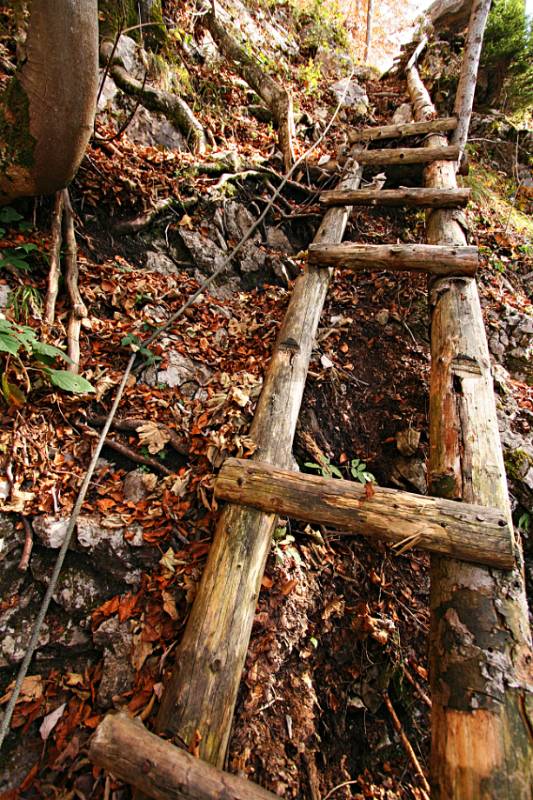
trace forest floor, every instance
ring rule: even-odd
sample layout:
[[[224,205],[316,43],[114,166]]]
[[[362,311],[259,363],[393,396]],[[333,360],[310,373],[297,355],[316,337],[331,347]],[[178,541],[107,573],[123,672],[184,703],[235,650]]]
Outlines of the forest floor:
[[[121,454],[106,446],[82,513],[92,533],[78,536],[53,602],[46,632],[16,708],[6,756],[0,767],[0,800],[37,797],[123,800],[131,790],[89,764],[86,742],[108,708],[125,708],[149,725],[161,696],[163,677],[185,624],[209,548],[217,510],[212,491],[215,474],[226,457],[252,454],[248,429],[291,286],[281,279],[264,282],[259,275],[254,288],[206,293],[153,345],[155,379],[138,370],[128,384],[118,417],[144,422],[140,432],[114,430],[111,437],[128,449]],[[430,736],[426,649],[428,645],[428,557],[412,550],[399,555],[361,538],[281,519],[266,568],[236,712],[227,766],[287,798],[422,798],[419,779],[402,746],[390,714],[391,705],[425,770]],[[95,387],[95,394],[73,397],[36,383],[28,398],[3,404],[0,443],[4,471],[13,471],[13,490],[4,506],[13,539],[5,565],[11,591],[0,599],[0,620],[14,626],[16,644],[0,669],[0,707],[7,701],[29,619],[23,613],[38,604],[58,545],[50,519],[68,518],[98,433],[131,352],[127,337],[142,337],[169,318],[198,286],[198,272],[179,264],[167,274],[146,270],[144,238],[114,236],[109,220],[146,209],[154,192],[177,191],[209,196],[219,178],[190,175],[191,155],[132,144],[126,134],[111,142],[93,142],[71,191],[77,216],[81,292],[91,312],[83,330],[82,373]],[[333,278],[313,355],[294,450],[300,469],[317,472],[319,458],[349,479],[363,462],[379,484],[424,491],[427,442],[429,349],[426,278],[416,274],[354,276],[338,270]],[[504,306],[529,315],[528,283],[532,270],[527,227],[510,222],[481,200],[467,211],[473,242],[483,247],[479,284],[489,327]],[[6,315],[39,329],[39,298],[45,294],[51,205],[49,200],[34,205],[32,226],[8,221],[0,247],[11,250],[35,243],[31,273],[6,276],[10,289],[31,288]],[[414,212],[353,211],[345,239],[366,242],[422,241],[423,216]],[[217,208],[229,200],[261,206],[270,197],[268,188],[252,180],[194,212],[170,212],[155,223],[158,239],[172,242],[181,229],[204,234]],[[234,87],[224,95],[232,121],[232,144],[248,159],[273,149],[273,134],[266,124],[240,120],[241,90]],[[321,216],[316,187],[303,172],[298,178],[311,192],[304,204],[288,194],[268,222],[287,231],[286,214],[303,215],[291,231],[306,247]],[[404,85],[392,80],[366,84],[376,124],[387,120],[406,92]],[[519,410],[515,423],[525,436],[532,418],[533,396],[525,378],[514,376],[511,389]],[[167,386],[157,378],[170,365],[170,352],[193,361],[197,371],[179,385]],[[34,527],[34,547],[28,572],[16,573],[28,521]],[[348,119],[337,124],[318,155],[333,154],[347,125],[369,122]],[[65,343],[66,300],[61,297],[51,343]],[[218,140],[226,139],[229,124],[213,114],[209,124]],[[312,118],[320,98],[299,97]],[[420,435],[415,446],[401,444],[409,430]],[[33,206],[24,202],[16,208],[28,220]],[[288,266],[299,271],[304,259],[296,253]],[[100,137],[110,137],[109,129],[98,127]],[[136,455],[153,461],[140,467]]]

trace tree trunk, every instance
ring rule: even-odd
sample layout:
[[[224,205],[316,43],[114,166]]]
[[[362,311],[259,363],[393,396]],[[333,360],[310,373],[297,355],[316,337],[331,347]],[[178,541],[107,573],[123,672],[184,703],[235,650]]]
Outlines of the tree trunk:
[[[478,247],[467,246],[425,245],[363,245],[344,243],[339,245],[309,245],[308,263],[317,265],[343,267],[354,271],[371,270],[418,270],[440,275],[474,275],[478,266]]]
[[[373,10],[373,0],[367,0],[367,10],[366,33],[365,51],[364,58],[364,64],[368,63],[370,51],[372,34]]]
[[[366,536],[375,537],[399,548],[417,547],[467,560],[510,569],[514,565],[513,535],[502,513],[497,510],[412,494],[398,490],[375,487],[370,495],[363,485],[351,481],[330,479],[279,469],[267,464],[232,458],[225,462],[215,482],[215,497],[296,519],[324,525]]]
[[[436,556],[431,561],[430,681],[433,695],[431,773],[435,800],[479,800],[485,798],[504,800],[530,800],[533,763],[531,748],[532,713],[531,674],[531,644],[522,570],[520,566],[507,572],[478,567],[466,563]],[[430,390],[430,493],[499,508],[512,523],[494,398],[489,354],[475,279],[435,279],[430,290],[432,372]],[[429,242],[465,245],[465,234],[451,212],[439,210],[428,213],[427,234]],[[446,161],[426,167],[426,185],[435,188],[456,188],[454,165]],[[419,119],[435,111],[415,69],[408,71],[408,85]],[[429,137],[427,147],[442,145],[442,136]]]
[[[212,800],[218,798],[232,800],[276,800],[276,796],[250,781],[216,769],[181,749],[147,731],[140,721],[122,712],[117,714],[108,714],[100,724],[91,739],[89,753],[91,761],[156,800]]]
[[[223,766],[239,684],[248,646],[260,585],[278,516],[229,504],[221,513],[205,569],[170,679],[166,684],[156,723],[156,730],[191,742],[197,730],[202,736],[199,747],[201,757],[218,767]],[[321,313],[331,275],[330,271],[311,268],[297,279],[283,324],[278,337],[249,435],[257,445],[255,457],[281,467],[289,467],[292,457],[292,445],[310,358]],[[328,210],[314,241],[341,242],[349,215],[348,208]],[[362,171],[357,165],[348,171],[345,188],[358,188]]]
[[[98,81],[98,31],[97,0],[31,0],[25,61],[10,82],[0,98],[0,205],[18,197],[52,193],[67,186],[77,171],[93,129]]]
[[[264,101],[272,112],[278,131],[280,149],[283,156],[285,169],[288,170],[294,162],[293,138],[294,130],[292,99],[288,90],[281,86],[268,75],[258,61],[243,48],[228,32],[215,13],[211,10],[206,13],[203,20],[215,42],[227,59],[235,64],[239,73],[248,84]]]
[[[466,145],[470,123],[476,86],[477,76],[482,47],[485,28],[492,0],[473,0],[472,8],[459,81],[455,98],[454,111],[458,119],[458,124],[453,136],[453,142],[459,145],[462,154]]]

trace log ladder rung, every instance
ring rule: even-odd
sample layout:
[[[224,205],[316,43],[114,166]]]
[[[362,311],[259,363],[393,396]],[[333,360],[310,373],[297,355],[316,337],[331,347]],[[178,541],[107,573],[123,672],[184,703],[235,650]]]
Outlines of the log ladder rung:
[[[394,124],[378,127],[367,127],[360,130],[350,131],[348,135],[350,143],[354,143],[364,141],[373,141],[381,139],[412,136],[430,133],[436,133],[452,131],[457,127],[457,117],[447,117],[438,119],[415,122]]]
[[[367,150],[361,150],[357,152],[356,159],[360,165],[390,165],[405,164],[428,163],[436,161],[443,161],[448,160],[457,161],[460,156],[460,149],[458,145],[448,145],[444,146],[412,148],[398,148]]]
[[[313,244],[309,246],[307,262],[311,265],[341,267],[355,271],[372,270],[410,270],[423,271],[438,275],[471,276],[475,275],[478,265],[478,248],[474,246],[455,246],[418,244],[408,245],[377,245],[344,243],[339,245]]]
[[[414,188],[400,188],[398,189],[389,189],[331,190],[323,192],[320,196],[321,204],[328,207],[335,206],[361,205],[368,206],[406,206],[438,208],[455,208],[467,206],[470,196],[470,189],[466,188],[448,189]]]
[[[215,498],[308,522],[325,525],[384,541],[399,550],[418,547],[438,554],[502,569],[509,569],[514,565],[513,538],[504,514],[500,510],[434,497],[421,496],[398,490],[376,487],[370,495],[362,485],[346,480],[328,479],[277,468],[269,464],[242,459],[230,458],[224,463],[215,483]]]

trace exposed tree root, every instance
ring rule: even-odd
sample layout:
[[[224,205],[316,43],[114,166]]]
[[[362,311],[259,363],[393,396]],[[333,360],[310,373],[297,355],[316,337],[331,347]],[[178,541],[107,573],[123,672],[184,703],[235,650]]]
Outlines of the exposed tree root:
[[[168,210],[174,208],[181,211],[193,209],[198,203],[199,199],[197,195],[187,198],[180,198],[172,196],[160,199],[148,210],[136,216],[116,223],[113,227],[113,232],[118,235],[125,235],[139,232],[149,227],[155,219]]]
[[[68,367],[69,371],[77,373],[79,369],[80,353],[79,338],[82,319],[86,317],[88,312],[79,292],[78,281],[77,249],[74,225],[74,216],[68,190],[64,189],[64,215],[63,228],[65,243],[66,283],[71,307],[68,324],[67,343],[67,351],[72,363]]]
[[[75,373],[79,371],[80,352],[79,339],[82,320],[89,314],[79,292],[78,281],[77,248],[74,224],[74,214],[70,200],[68,189],[64,189],[56,193],[52,224],[52,240],[47,295],[45,305],[45,324],[49,326],[53,325],[55,318],[55,311],[61,268],[60,257],[62,240],[65,242],[65,278],[70,304],[70,311],[67,329],[67,352],[71,362],[68,367],[69,371]]]
[[[291,167],[295,159],[293,146],[294,128],[292,101],[290,94],[285,88],[279,85],[266,73],[260,63],[241,46],[227,31],[225,26],[214,12],[214,2],[213,8],[209,8],[202,18],[204,23],[220,50],[228,60],[234,63],[240,75],[261,98],[271,111],[278,130],[279,143],[286,171]]]
[[[180,98],[168,92],[145,86],[130,74],[119,57],[113,53],[113,42],[107,39],[102,42],[100,49],[101,60],[106,64],[110,62],[109,72],[118,87],[125,93],[138,99],[143,106],[149,110],[161,113],[186,136],[192,151],[199,154],[205,153],[207,145],[204,129],[186,102]]]
[[[53,325],[55,317],[55,307],[58,293],[60,270],[60,254],[62,239],[62,235],[61,231],[62,223],[64,197],[62,189],[56,193],[51,229],[52,238],[50,256],[50,266],[48,278],[48,287],[45,305],[45,309],[44,320],[47,325]]]

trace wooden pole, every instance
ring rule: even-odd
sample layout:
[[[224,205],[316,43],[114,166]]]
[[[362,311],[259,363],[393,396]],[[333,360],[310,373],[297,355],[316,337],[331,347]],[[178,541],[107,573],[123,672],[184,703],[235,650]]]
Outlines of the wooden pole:
[[[421,188],[405,188],[401,187],[397,189],[363,189],[352,191],[336,189],[323,192],[320,196],[320,203],[325,206],[350,205],[429,207],[443,207],[454,208],[466,206],[470,197],[470,189],[440,190]]]
[[[229,504],[221,513],[197,595],[176,658],[171,676],[165,687],[156,723],[156,730],[191,742],[198,730],[202,738],[199,745],[201,758],[219,767],[223,766],[239,684],[248,646],[260,586],[277,519],[276,515]],[[310,358],[321,313],[332,271],[311,268],[297,279],[275,347],[249,435],[258,446],[254,457],[283,468],[291,466],[292,446]],[[327,211],[314,241],[330,243],[342,241],[350,209],[340,208]],[[356,189],[359,185],[362,171],[358,164],[352,164],[343,188]]]
[[[453,142],[460,146],[461,156],[464,151],[467,140],[475,93],[478,70],[487,18],[490,10],[492,0],[473,0],[460,76],[455,99],[454,112],[457,116],[458,123],[453,136]]]
[[[359,130],[352,130],[348,132],[348,137],[351,142],[363,141],[370,141],[419,135],[434,132],[445,132],[453,130],[457,127],[457,117],[443,118],[419,122],[401,123],[378,127],[370,127]]]
[[[358,160],[361,165],[389,165],[404,164],[427,163],[433,161],[448,160],[457,161],[460,154],[460,148],[456,145],[449,146],[446,144],[429,149],[424,147],[416,148],[399,148],[381,149],[361,151],[358,156]]]
[[[215,494],[217,498],[257,508],[261,510],[317,524],[322,524],[366,536],[379,538],[397,548],[417,547],[471,561],[506,568],[514,566],[513,535],[503,514],[497,510],[385,488],[373,487],[371,496],[367,495],[365,486],[351,481],[330,479],[279,469],[270,465],[247,460],[230,458],[224,464],[215,482]]]
[[[478,265],[478,247],[465,246],[397,245],[361,245],[344,243],[337,245],[310,245],[308,253],[308,264],[342,267],[356,271],[369,270],[417,270],[439,275],[474,275]]]
[[[531,800],[533,764],[531,745],[531,673],[532,653],[522,568],[501,572],[438,556],[431,557],[431,597],[430,676],[432,695],[432,732],[431,777],[434,800],[479,800],[483,798],[502,800]],[[430,493],[501,509],[511,525],[511,515],[494,398],[489,355],[476,282],[470,278],[434,280],[430,288],[432,374],[430,388]],[[451,211],[439,210],[428,212],[427,235],[429,242],[465,245],[465,234]],[[408,84],[418,120],[435,111],[416,70],[408,71]],[[449,162],[436,163],[426,169],[426,186],[437,188],[454,188],[456,184],[454,165]],[[427,147],[440,146],[443,137],[429,137]]]
[[[216,798],[227,798],[231,800],[275,800],[276,796],[247,780],[217,769],[146,730],[140,720],[131,718],[125,712],[108,714],[100,724],[90,740],[89,757],[92,762],[110,772],[118,778],[133,785],[146,796],[160,800],[212,800]]]

